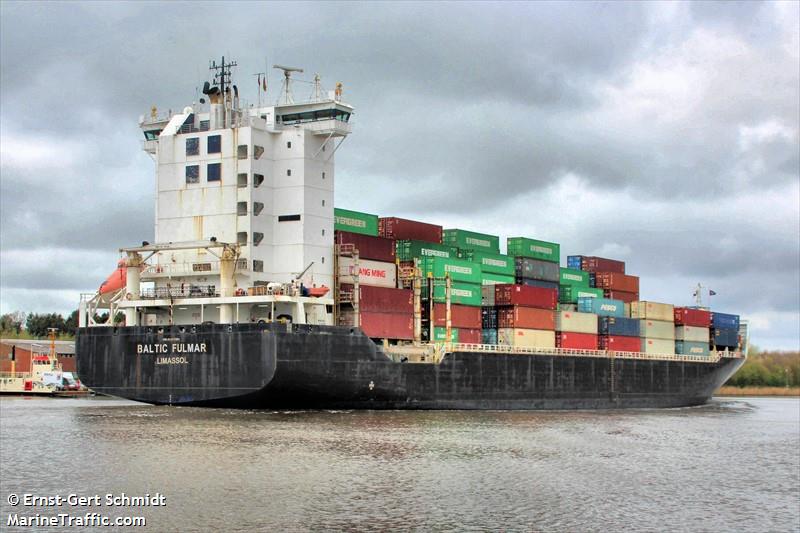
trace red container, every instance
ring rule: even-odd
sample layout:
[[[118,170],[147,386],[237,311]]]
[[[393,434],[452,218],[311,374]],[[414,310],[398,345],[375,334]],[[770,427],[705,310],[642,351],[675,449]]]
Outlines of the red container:
[[[498,327],[503,328],[516,328],[546,330],[555,330],[555,312],[551,310],[520,306],[498,308]]]
[[[395,244],[394,240],[378,237],[342,231],[336,231],[334,239],[337,245],[351,244],[359,251],[359,258],[394,263],[396,257]]]
[[[361,311],[359,325],[365,335],[371,338],[388,339],[413,340],[413,315],[402,313],[380,313]],[[354,325],[354,312],[342,312],[342,323],[350,325]]]
[[[558,304],[558,289],[553,289],[521,285],[499,284],[495,286],[495,305],[499,306],[510,305],[516,305],[541,308],[544,309],[556,309]]]
[[[636,352],[640,352],[641,346],[641,337],[617,336],[599,336],[599,348],[603,350],[619,351]]]
[[[441,244],[443,228],[440,226],[416,221],[393,217],[387,217],[385,218],[379,218],[379,234],[383,237],[399,240],[417,240]]]
[[[456,328],[475,328],[480,329],[482,324],[480,307],[451,304],[451,327]],[[438,303],[434,305],[434,325],[440,327],[446,327],[446,304]]]
[[[410,289],[399,289],[383,287],[359,285],[359,307],[360,311],[386,313],[398,313],[413,314],[413,291]],[[347,284],[342,284],[340,290],[343,292],[351,292],[353,289],[353,285]]]
[[[603,288],[634,293],[639,292],[639,277],[622,274],[615,272],[595,272],[595,286],[598,288]]]
[[[630,292],[620,291],[616,290],[604,289],[604,297],[610,299],[614,299],[623,301],[625,303],[629,303],[639,300],[639,292]]]
[[[625,263],[621,261],[615,260],[592,256],[583,256],[581,262],[581,270],[592,272],[613,272],[623,274],[625,273]]]
[[[479,328],[459,328],[458,333],[458,342],[468,344],[482,344],[482,330]]]
[[[707,311],[682,307],[674,307],[674,320],[676,325],[681,325],[707,328],[711,328],[711,313]]]
[[[585,333],[559,332],[556,335],[556,347],[561,348],[596,350],[598,349],[598,335]]]

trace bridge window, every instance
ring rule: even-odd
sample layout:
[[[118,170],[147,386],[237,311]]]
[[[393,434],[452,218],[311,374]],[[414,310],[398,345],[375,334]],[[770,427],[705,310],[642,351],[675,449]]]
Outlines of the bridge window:
[[[199,165],[187,165],[185,168],[185,178],[187,184],[199,183]]]
[[[162,130],[151,130],[143,132],[146,140],[157,140]]]
[[[207,138],[207,153],[211,154],[212,153],[221,153],[221,135],[212,135]]]
[[[221,163],[212,163],[207,165],[207,182],[217,181],[221,180]]]

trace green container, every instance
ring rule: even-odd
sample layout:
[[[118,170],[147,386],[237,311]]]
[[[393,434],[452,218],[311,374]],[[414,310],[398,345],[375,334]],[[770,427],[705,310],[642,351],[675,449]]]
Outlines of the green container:
[[[450,246],[414,240],[398,240],[396,243],[396,256],[399,261],[411,261],[416,258],[436,257],[447,258],[458,258],[458,250]]]
[[[470,260],[480,265],[483,272],[485,273],[489,272],[495,274],[499,274],[513,276],[515,275],[515,261],[513,257],[506,255],[474,251],[471,253],[462,253],[466,259]]]
[[[481,306],[481,285],[467,283],[451,282],[451,304],[465,305],[470,306]],[[445,303],[446,289],[444,282],[437,282],[434,286],[434,302],[439,303]],[[422,299],[428,300],[429,290],[425,282],[422,287]]]
[[[584,271],[561,267],[560,270],[560,274],[559,285],[567,285],[579,287],[589,287],[589,273]]]
[[[334,208],[334,229],[344,231],[374,236],[378,236],[378,216],[365,213],[336,208]]]
[[[482,279],[482,285],[505,284],[514,284],[516,280],[515,276],[511,276],[499,274],[488,272],[483,272]]]
[[[508,255],[525,257],[560,263],[560,244],[521,237],[507,238],[507,250]]]
[[[443,243],[465,250],[482,251],[492,253],[499,253],[499,237],[491,235],[474,232],[458,229],[445,229],[443,232]]]
[[[447,329],[444,327],[434,327],[433,342],[446,342],[447,336]],[[459,330],[456,328],[451,328],[450,342],[458,343],[459,334]]]
[[[569,285],[559,285],[559,303],[577,303],[578,297],[589,297],[604,298],[604,293],[602,289]]]
[[[479,264],[464,260],[456,259],[450,259],[438,257],[430,257],[420,260],[420,266],[421,272],[423,277],[445,278],[447,275],[454,281],[472,283],[480,285],[482,281],[482,271]]]

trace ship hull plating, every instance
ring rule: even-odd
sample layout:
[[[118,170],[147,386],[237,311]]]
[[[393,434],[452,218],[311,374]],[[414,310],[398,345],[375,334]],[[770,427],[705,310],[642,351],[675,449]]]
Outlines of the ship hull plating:
[[[238,324],[197,326],[93,328],[79,330],[76,347],[78,368],[82,381],[97,392],[154,404],[276,409],[578,409],[679,407],[703,404],[743,363],[743,359],[722,358],[717,362],[691,362],[533,354],[520,355],[493,353],[457,352],[446,355],[439,364],[397,362],[386,356],[383,350],[357,329],[339,327]]]

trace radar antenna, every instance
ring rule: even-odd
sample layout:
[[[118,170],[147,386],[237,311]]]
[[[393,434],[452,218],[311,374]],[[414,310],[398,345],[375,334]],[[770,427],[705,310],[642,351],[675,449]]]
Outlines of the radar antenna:
[[[303,73],[304,69],[285,66],[275,64],[272,68],[283,70],[284,74],[283,91],[282,90],[283,98],[283,104],[285,105],[294,104],[291,89],[291,73],[296,72]]]

